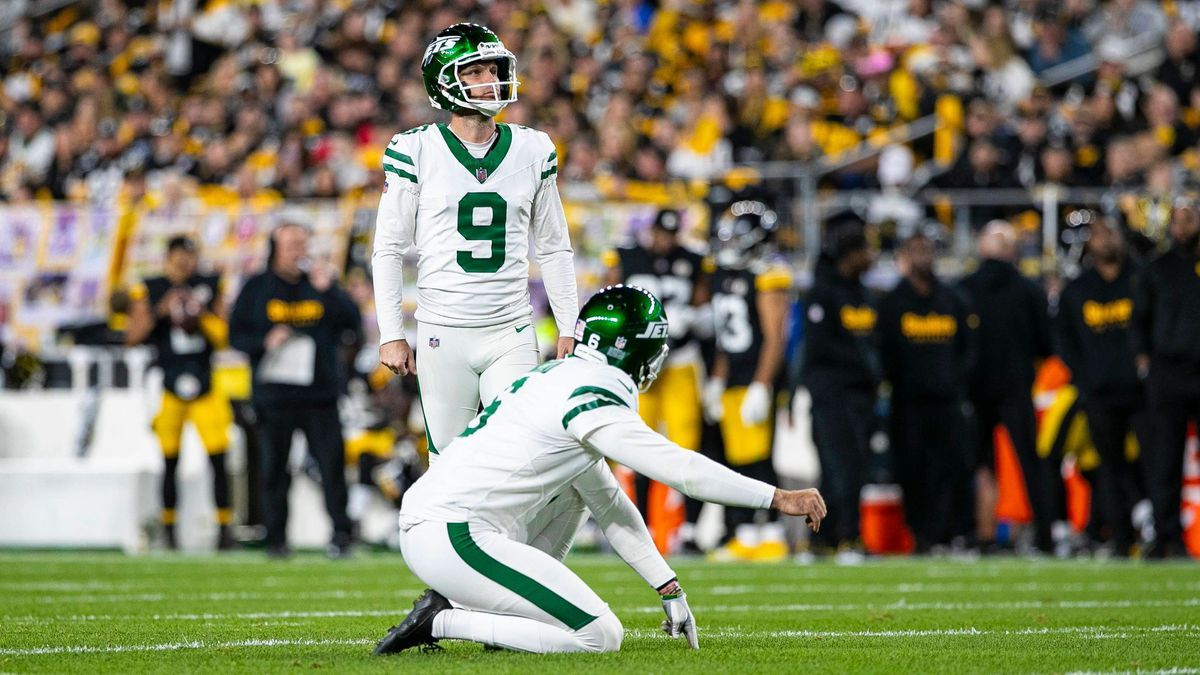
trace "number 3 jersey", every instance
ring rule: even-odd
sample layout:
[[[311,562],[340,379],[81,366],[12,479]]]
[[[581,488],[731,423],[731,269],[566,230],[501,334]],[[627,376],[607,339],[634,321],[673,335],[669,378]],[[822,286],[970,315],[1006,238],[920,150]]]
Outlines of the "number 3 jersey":
[[[757,306],[758,293],[789,290],[793,279],[790,272],[784,265],[758,262],[747,268],[718,267],[713,276],[713,308],[717,345],[728,361],[727,387],[745,387],[753,381],[763,343],[763,333]]]
[[[386,181],[377,216],[373,257],[379,327],[383,343],[404,337],[401,308],[403,283],[400,273],[402,256],[413,250],[418,260],[416,318],[419,322],[460,327],[492,326],[525,318],[531,314],[529,287],[529,245],[532,234],[550,302],[561,334],[570,335],[577,310],[572,254],[566,221],[556,185],[557,153],[546,133],[516,125],[501,124],[483,157],[475,157],[445,124],[421,126],[393,136],[382,158]]]
[[[574,356],[541,364],[497,396],[443,452],[441,459],[405,492],[398,521],[403,531],[422,521],[453,523],[466,522],[490,527],[516,541],[529,542],[531,525],[548,506],[562,498],[580,497],[617,553],[650,584],[657,587],[674,576],[657,551],[641,517],[609,469],[610,459],[701,500],[751,508],[769,508],[776,490],[773,486],[738,474],[693,451],[683,449],[651,430],[639,417],[637,388],[630,376],[613,366]]]
[[[493,400],[442,453],[438,462],[404,494],[400,519],[458,522],[468,520],[487,523],[520,540],[530,520],[604,458],[596,451],[585,446],[583,441],[597,428],[621,420],[642,424],[636,414],[638,404],[637,387],[628,375],[614,367],[573,358],[546,362],[512,383],[507,390]]]

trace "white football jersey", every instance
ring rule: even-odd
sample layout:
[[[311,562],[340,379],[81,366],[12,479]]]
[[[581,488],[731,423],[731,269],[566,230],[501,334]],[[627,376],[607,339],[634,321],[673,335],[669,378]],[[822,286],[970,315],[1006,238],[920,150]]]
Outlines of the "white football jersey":
[[[546,133],[516,125],[498,124],[495,140],[485,156],[476,160],[445,124],[429,124],[393,136],[382,158],[386,184],[377,218],[375,268],[394,266],[380,255],[401,255],[413,248],[418,258],[416,319],[421,322],[458,327],[492,326],[531,315],[528,283],[530,236],[534,239],[540,259],[552,253],[571,252],[565,217],[556,187],[557,157],[554,145]],[[385,295],[379,315],[382,342],[402,336],[399,308]],[[561,322],[573,326],[574,279],[569,280],[572,297],[563,303]],[[396,286],[384,270],[385,284]]]
[[[505,392],[492,401],[440,455],[440,460],[404,494],[400,521],[486,522],[514,539],[523,540],[527,523],[548,504],[569,489],[584,473],[609,470],[603,455],[582,443],[592,431],[615,422],[632,422],[644,426],[637,414],[638,390],[631,377],[615,367],[578,358],[569,358],[545,363],[514,382]]]

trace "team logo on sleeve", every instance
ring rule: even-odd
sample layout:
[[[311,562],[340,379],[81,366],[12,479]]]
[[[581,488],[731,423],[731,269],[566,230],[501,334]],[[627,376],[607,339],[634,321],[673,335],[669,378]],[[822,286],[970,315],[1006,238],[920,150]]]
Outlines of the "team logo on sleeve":
[[[428,339],[428,344],[431,349],[437,349],[440,345],[440,339],[435,336]]]

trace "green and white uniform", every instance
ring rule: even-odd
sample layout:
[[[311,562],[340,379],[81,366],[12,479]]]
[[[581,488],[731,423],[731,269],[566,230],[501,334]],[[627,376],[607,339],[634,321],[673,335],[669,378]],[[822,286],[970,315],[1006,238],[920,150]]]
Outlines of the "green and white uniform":
[[[560,335],[570,335],[578,310],[572,248],[556,183],[557,155],[546,133],[515,125],[499,124],[494,138],[476,148],[461,142],[445,124],[424,126],[393,136],[382,158],[386,181],[377,216],[373,256],[376,308],[382,343],[407,338],[403,325],[403,257],[414,252],[417,260],[416,318],[419,332],[414,347],[428,432],[434,454],[456,436],[474,416],[480,401],[488,401],[539,361],[531,320],[529,276],[531,238]]]
[[[701,500],[762,509],[770,505],[775,488],[735,473],[694,452],[685,450],[648,428],[637,414],[637,386],[628,374],[614,366],[577,357],[547,363],[515,381],[473,420],[462,435],[445,448],[441,459],[405,494],[400,517],[402,553],[411,571],[457,606],[436,615],[434,637],[465,639],[525,651],[610,651],[619,648],[623,629],[604,601],[560,561],[525,543],[531,536],[529,526],[563,499],[579,497],[592,513],[615,550],[649,585],[658,588],[676,576],[655,547],[635,506],[622,491],[606,462],[611,459]]]

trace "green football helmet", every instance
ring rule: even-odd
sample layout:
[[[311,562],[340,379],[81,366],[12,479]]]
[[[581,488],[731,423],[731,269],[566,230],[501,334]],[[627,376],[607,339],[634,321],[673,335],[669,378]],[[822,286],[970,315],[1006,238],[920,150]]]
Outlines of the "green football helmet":
[[[575,331],[575,356],[612,365],[629,374],[643,393],[653,383],[667,357],[668,321],[663,304],[650,292],[635,286],[616,285],[604,288],[589,299],[580,312]]]
[[[442,30],[427,48],[422,61],[422,77],[431,104],[436,108],[460,114],[481,113],[490,117],[495,116],[507,105],[517,100],[517,63],[515,55],[507,49],[497,35],[485,26],[469,23],[459,23]],[[479,61],[495,61],[498,66],[498,82],[465,87],[459,76],[460,68]],[[492,88],[495,99],[474,98],[468,90],[482,87]]]

